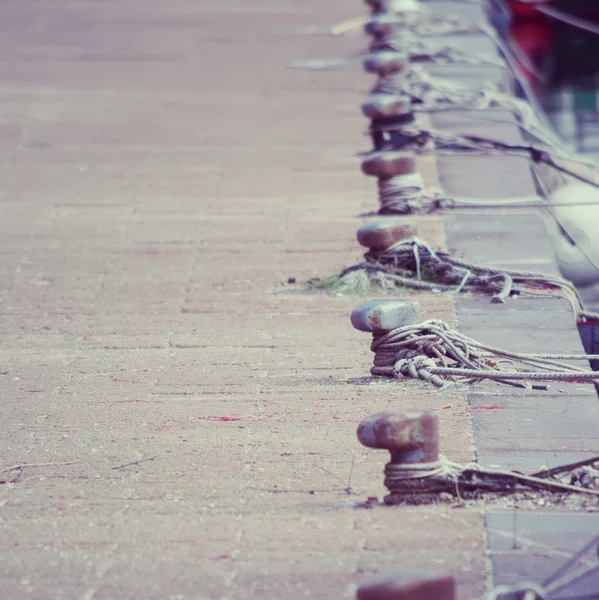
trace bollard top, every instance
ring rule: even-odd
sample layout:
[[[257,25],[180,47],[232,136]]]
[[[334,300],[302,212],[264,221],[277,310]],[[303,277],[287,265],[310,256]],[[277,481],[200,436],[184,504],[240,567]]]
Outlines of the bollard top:
[[[407,571],[405,572],[383,572],[363,580],[360,584],[357,591],[357,600],[456,600],[456,584],[454,576],[427,571]]]
[[[365,117],[372,119],[377,119],[393,117],[407,116],[412,114],[412,109],[411,100],[408,96],[391,94],[376,93],[370,95],[362,105],[362,112]]]
[[[418,323],[422,321],[420,306],[418,302],[403,300],[374,300],[362,304],[353,310],[350,317],[352,325],[359,331],[370,332],[377,334],[384,333],[403,326]]]
[[[362,170],[365,175],[386,178],[402,175],[412,174],[416,172],[416,162],[414,153],[405,151],[376,151],[368,154],[362,162],[361,166]]]
[[[402,52],[394,50],[381,50],[372,53],[366,56],[363,61],[363,67],[366,72],[384,75],[406,71],[410,63],[408,55]]]
[[[396,243],[402,240],[411,238],[417,236],[417,228],[414,224],[398,219],[386,219],[371,222],[364,225],[357,231],[357,240],[361,245],[374,251],[379,251],[384,250]]]
[[[371,19],[365,24],[364,29],[365,33],[376,37],[393,34],[402,24],[402,20],[395,14],[387,13],[374,14]]]
[[[392,455],[392,460],[406,464],[431,463],[439,460],[438,449],[438,415],[433,411],[413,409],[399,412],[387,411],[377,413],[369,416],[360,423],[357,430],[357,437],[364,446],[371,448],[389,450]]]

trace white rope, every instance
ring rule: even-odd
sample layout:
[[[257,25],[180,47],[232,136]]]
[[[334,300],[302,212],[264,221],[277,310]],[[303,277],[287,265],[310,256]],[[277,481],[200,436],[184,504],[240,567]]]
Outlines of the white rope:
[[[471,57],[458,48],[451,46],[435,46],[415,39],[405,50],[409,61],[413,63],[430,63],[442,65],[453,64],[458,64],[466,66],[482,66],[489,65],[506,69],[505,64],[501,59],[490,56],[483,56]],[[363,60],[369,51],[362,51],[350,57],[338,57],[292,61],[288,64],[288,68],[318,71],[341,69],[362,69]],[[369,47],[370,52],[399,49],[399,45],[392,43],[381,44],[375,42]]]
[[[468,472],[476,472],[479,479],[483,479],[485,475],[497,480],[503,478],[508,479],[512,485],[510,492],[515,491],[517,484],[522,488],[543,489],[549,491],[570,493],[578,493],[599,496],[599,490],[595,489],[582,487],[554,480],[521,473],[504,469],[483,467],[477,463],[462,464],[450,461],[444,456],[440,456],[438,461],[427,463],[406,464],[390,462],[385,467],[385,485],[392,494],[411,493],[415,491],[432,491],[445,481],[445,488],[450,489],[455,485],[456,495],[460,496],[460,485],[464,486],[468,480],[463,479]],[[427,490],[425,485],[413,486],[411,482],[422,482],[431,479],[437,480]],[[467,482],[470,487],[476,487],[476,483]]]
[[[439,190],[425,190],[422,176],[419,172],[386,178],[378,178],[378,186],[380,206],[379,214],[404,214],[427,213],[450,206],[452,201]]]
[[[427,381],[440,388],[446,388],[449,382],[464,382],[471,383],[473,379],[489,379],[522,387],[521,381],[531,382],[548,381],[577,382],[599,382],[599,373],[554,360],[507,351],[484,344],[451,329],[446,323],[436,320],[430,320],[416,325],[410,325],[396,329],[381,336],[374,336],[371,349],[375,353],[374,366],[370,369],[373,375],[391,376],[398,379],[411,378]],[[509,359],[522,365],[522,370],[505,371],[498,366],[497,359]],[[581,355],[579,359],[592,360],[596,355]],[[490,355],[496,360],[491,360]]]
[[[487,83],[475,88],[458,85],[448,80],[433,77],[421,67],[413,65],[409,72],[395,77],[387,77],[380,81],[374,89],[380,93],[406,94],[418,103],[413,108],[419,112],[430,112],[455,108],[484,111],[493,108],[502,108],[508,110],[517,117],[519,126],[550,147],[561,148],[563,158],[580,162],[592,168],[599,169],[599,165],[594,161],[580,157],[566,147],[553,130],[546,125],[537,115],[529,103],[502,92],[494,85]]]
[[[473,23],[465,23],[458,17],[452,18],[436,15],[413,12],[399,15],[396,21],[397,30],[390,35],[379,39],[392,41],[397,39],[398,34],[407,32],[422,37],[427,37],[453,35],[478,34],[485,33],[488,29],[485,25]]]
[[[534,162],[547,164],[551,167],[576,179],[597,187],[597,176],[599,176],[599,166],[583,159],[577,160],[562,150],[552,146],[537,146],[529,144],[512,144],[484,137],[471,135],[452,135],[432,130],[419,129],[412,124],[406,126],[396,125],[390,126],[378,125],[367,132],[371,135],[375,131],[397,131],[406,138],[404,143],[392,150],[410,150],[419,154],[433,153],[438,154],[448,154],[455,156],[456,152],[483,155],[515,156],[525,158],[532,158]],[[566,163],[575,161],[594,170],[589,174],[568,167]],[[378,150],[391,149],[385,147]]]
[[[397,284],[415,289],[454,293],[474,291],[480,291],[493,294],[492,303],[504,303],[513,292],[531,295],[541,295],[546,298],[559,297],[566,299],[570,304],[578,321],[599,320],[599,314],[586,312],[576,289],[569,281],[544,273],[493,268],[463,260],[443,251],[435,252],[427,243],[416,237],[398,241],[387,248],[375,251],[371,250],[364,255],[366,261],[365,268],[370,264],[384,271],[391,277],[397,278]],[[534,291],[534,287],[555,288],[555,293]],[[342,275],[359,267],[359,265],[345,270]]]
[[[405,32],[401,36],[388,38],[382,41],[374,40],[369,47],[369,52],[394,51],[407,54],[411,63],[431,62],[437,64],[458,64],[476,66],[492,66],[505,69],[507,65],[498,57],[479,55],[473,57],[457,47],[446,45],[442,46],[419,38],[411,33]]]

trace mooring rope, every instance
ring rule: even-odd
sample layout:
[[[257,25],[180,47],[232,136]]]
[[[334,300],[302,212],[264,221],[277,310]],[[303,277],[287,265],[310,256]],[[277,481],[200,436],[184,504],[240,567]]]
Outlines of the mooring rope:
[[[386,178],[378,178],[378,188],[380,205],[379,214],[405,214],[428,213],[448,207],[452,205],[452,200],[439,190],[425,190],[422,174],[418,173],[413,173]]]
[[[420,154],[430,153],[455,155],[455,152],[472,154],[517,156],[530,159],[536,163],[543,163],[578,180],[597,187],[598,166],[588,161],[574,157],[554,147],[529,144],[512,144],[498,140],[481,136],[469,135],[452,135],[420,128],[413,124],[406,125],[402,124],[382,125],[378,123],[371,126],[367,133],[371,135],[378,132],[398,132],[401,136],[401,142],[386,143],[376,150],[382,151],[391,150],[408,150]],[[569,161],[583,164],[591,169],[595,177],[572,168],[560,161]]]
[[[520,127],[536,138],[549,146],[558,146],[563,147],[556,135],[535,113],[529,103],[502,92],[495,85],[487,84],[473,88],[458,85],[445,79],[433,77],[420,66],[414,65],[405,73],[381,76],[371,93],[385,93],[397,95],[408,95],[412,100],[415,112],[429,112],[444,111],[453,109],[482,111],[494,108],[506,109],[516,116]],[[574,152],[569,152],[563,154],[570,159],[578,158]],[[582,159],[586,165],[596,167],[596,163]]]
[[[547,355],[524,354],[502,350],[479,342],[452,329],[444,321],[430,320],[419,324],[401,327],[384,334],[374,336],[371,348],[375,355],[371,374],[398,378],[413,378],[429,382],[440,388],[447,388],[449,383],[463,382],[470,383],[474,380],[489,379],[522,387],[529,387],[519,382],[557,381],[582,383],[599,381],[599,372],[590,371],[550,358],[540,358]],[[522,370],[505,371],[499,366],[498,359],[505,359],[522,364]],[[598,355],[581,355],[577,358],[588,360],[599,359]]]
[[[418,238],[413,237],[398,242],[382,250],[369,250],[364,256],[366,262],[351,266],[340,273],[338,283],[361,271],[375,283],[385,280],[389,283],[419,291],[428,291],[440,293],[450,292],[454,293],[478,291],[492,295],[491,303],[505,303],[510,295],[516,293],[551,298],[558,297],[566,299],[570,304],[579,322],[590,321],[599,321],[599,314],[585,311],[575,286],[566,280],[544,273],[496,268],[465,261],[447,252],[434,250],[427,244]],[[548,288],[553,291],[539,291]]]
[[[383,40],[375,39],[368,48],[369,52],[393,51],[406,53],[411,63],[457,64],[477,66],[492,66],[505,68],[505,64],[499,57],[485,56],[472,56],[457,47],[445,45],[438,46],[422,40],[411,34],[402,34],[401,37],[387,38]]]
[[[487,468],[475,463],[462,464],[450,461],[445,456],[440,456],[438,461],[428,463],[408,464],[388,463],[385,467],[385,477],[384,484],[391,493],[402,494],[416,492],[425,487],[418,484],[424,480],[433,480],[426,491],[431,492],[433,488],[443,486],[448,489],[456,486],[456,494],[460,497],[460,478],[469,473],[474,472],[482,477],[486,475],[495,479],[505,478],[509,483],[509,492],[514,492],[517,485],[525,489],[541,489],[547,491],[570,493],[578,493],[599,496],[599,490],[574,485],[499,468]],[[491,490],[482,489],[481,491],[498,491],[491,486]]]

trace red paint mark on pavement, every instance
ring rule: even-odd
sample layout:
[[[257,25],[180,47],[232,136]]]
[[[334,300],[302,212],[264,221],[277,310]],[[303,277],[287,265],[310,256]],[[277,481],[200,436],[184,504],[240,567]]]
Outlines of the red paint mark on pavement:
[[[135,399],[131,399],[129,400],[125,400],[117,401],[117,403],[146,403],[150,401],[145,400]]]
[[[175,423],[173,424],[160,426],[156,427],[157,432],[158,431],[170,431],[174,429],[178,428],[190,423],[191,421],[184,421],[182,422]]]
[[[264,419],[268,419],[275,418],[275,415],[263,415],[258,417],[251,415],[232,414],[230,415],[206,415],[197,417],[197,421],[228,422],[235,422],[243,420],[253,422]],[[191,419],[189,420],[156,427],[156,430],[161,431],[168,431],[182,427],[191,423],[196,422],[196,419]]]
[[[503,406],[493,404],[491,405],[472,406],[472,410],[500,410],[504,408]]]

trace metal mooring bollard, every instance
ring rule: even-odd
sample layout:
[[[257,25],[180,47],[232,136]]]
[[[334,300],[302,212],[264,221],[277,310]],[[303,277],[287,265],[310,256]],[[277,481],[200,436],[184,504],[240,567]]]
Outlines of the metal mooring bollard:
[[[377,121],[381,119],[392,119],[401,120],[402,124],[406,124],[414,120],[414,114],[412,110],[410,97],[384,93],[372,93],[362,105],[362,113],[373,121]]]
[[[362,112],[370,121],[370,133],[373,145],[374,151],[391,150],[397,150],[402,148],[413,139],[414,135],[410,133],[406,133],[405,128],[415,123],[415,118],[409,98],[401,95],[377,93],[369,96],[367,100],[362,106]]]
[[[367,4],[370,8],[372,15],[384,13],[389,13],[393,11],[394,0],[365,0],[365,4]]]
[[[373,337],[371,347],[375,355],[371,373],[376,374],[376,367],[381,365],[386,366],[395,362],[397,354],[394,350],[391,354],[386,351],[376,350],[375,346],[380,339],[395,329],[408,325],[413,325],[422,322],[420,303],[404,300],[373,300],[360,305],[351,312],[350,319],[353,327],[360,331],[371,332]]]
[[[380,337],[397,328],[407,325],[411,325],[422,321],[420,306],[417,302],[402,300],[374,300],[362,304],[353,310],[350,316],[352,325],[359,331],[372,332],[374,338]]]
[[[420,410],[408,410],[400,412],[385,411],[370,416],[361,422],[357,431],[358,440],[366,447],[390,451],[391,459],[384,468],[385,477],[384,484],[391,493],[384,498],[385,504],[421,504],[435,499],[439,493],[452,491],[455,487],[450,478],[443,474],[439,456],[438,415],[432,411]]]
[[[453,576],[426,571],[413,571],[411,572],[396,572],[380,573],[362,581],[357,590],[357,600],[456,600],[456,583]]]
[[[389,151],[385,152],[371,152],[362,162],[361,168],[364,174],[369,176],[373,176],[385,180],[400,176],[416,174],[416,169],[415,154],[410,152],[400,151]]]
[[[365,4],[370,6],[372,16],[373,15],[388,13],[394,14],[403,13],[411,13],[419,9],[418,2],[417,0],[365,0]]]
[[[370,222],[364,225],[357,231],[357,241],[371,252],[378,252],[386,250],[394,244],[403,240],[417,236],[417,228],[415,225],[396,221],[396,220],[387,219]]]
[[[404,151],[375,151],[366,156],[361,165],[363,173],[369,176],[377,177],[378,196],[380,205],[378,214],[401,214],[410,212],[410,202],[418,201],[424,193],[424,182],[421,174],[416,171],[415,157],[413,153]],[[400,131],[387,132],[374,129],[372,133],[373,145],[384,148],[390,142],[392,146],[401,145],[401,139],[403,135]]]
[[[364,25],[364,32],[374,38],[375,42],[383,42],[387,40],[395,34],[399,33],[401,29],[405,27],[405,24],[398,18],[396,14],[384,13],[378,13],[373,15],[371,19]]]
[[[372,74],[376,74],[380,76],[393,75],[398,75],[407,71],[410,63],[407,54],[393,50],[379,50],[373,52],[365,57],[362,64],[365,71]]]

